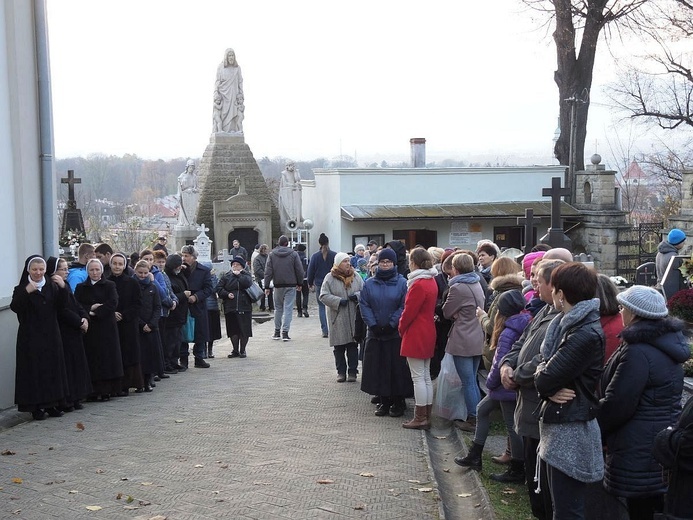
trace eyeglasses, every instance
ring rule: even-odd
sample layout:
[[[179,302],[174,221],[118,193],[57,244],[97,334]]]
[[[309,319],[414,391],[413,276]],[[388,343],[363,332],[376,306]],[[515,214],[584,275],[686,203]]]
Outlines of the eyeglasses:
[[[382,259],[384,260],[379,260],[378,264],[393,264],[393,262],[391,260],[387,259]]]
[[[624,310],[624,307],[621,305],[618,305],[618,309],[620,313],[621,312]]]

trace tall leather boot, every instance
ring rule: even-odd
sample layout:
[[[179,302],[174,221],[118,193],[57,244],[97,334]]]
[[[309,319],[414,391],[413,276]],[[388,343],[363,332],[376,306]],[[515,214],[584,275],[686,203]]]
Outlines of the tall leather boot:
[[[181,356],[179,359],[179,363],[182,368],[182,370],[187,370],[188,368],[188,361],[189,357],[187,356]]]
[[[468,467],[477,471],[481,471],[482,467],[482,452],[484,446],[473,442],[470,449],[468,454],[464,457],[455,457],[454,462],[459,465],[464,467]]]
[[[505,465],[509,464],[511,460],[510,437],[509,439],[509,435],[506,439],[507,443],[506,444],[506,448],[503,454],[496,456],[492,457],[492,461],[495,463]]]
[[[495,481],[503,483],[524,484],[525,482],[525,478],[524,461],[513,459],[511,459],[509,466],[504,473],[490,475],[490,478]]]
[[[429,428],[432,424],[432,404],[428,404],[427,406],[426,404],[426,413],[428,422],[429,424]]]
[[[408,429],[422,429],[426,430],[430,428],[430,424],[427,417],[426,410],[426,406],[418,406],[418,404],[415,408],[415,413],[414,418],[410,421],[403,423],[401,427]]]

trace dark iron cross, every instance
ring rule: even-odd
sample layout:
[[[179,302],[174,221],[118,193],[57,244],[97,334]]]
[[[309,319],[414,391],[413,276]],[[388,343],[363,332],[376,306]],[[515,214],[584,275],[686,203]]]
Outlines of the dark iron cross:
[[[76,203],[74,191],[74,185],[81,183],[81,178],[76,178],[74,175],[74,170],[68,170],[68,178],[61,178],[61,184],[68,184],[68,208],[72,209],[76,209]]]
[[[546,197],[551,196],[551,229],[557,230],[562,229],[561,214],[561,198],[570,195],[570,190],[567,188],[561,188],[561,177],[553,177],[551,188],[542,188],[542,196]]]
[[[533,247],[534,233],[533,225],[538,225],[542,222],[540,218],[534,218],[533,212],[533,208],[525,208],[525,217],[517,217],[517,225],[524,225],[524,246],[523,250],[525,254],[529,253]]]

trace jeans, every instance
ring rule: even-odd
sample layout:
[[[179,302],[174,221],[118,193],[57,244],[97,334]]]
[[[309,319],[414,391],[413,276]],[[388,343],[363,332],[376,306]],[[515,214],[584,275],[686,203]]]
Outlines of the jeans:
[[[554,510],[554,519],[567,520],[585,520],[585,500],[587,487],[586,483],[576,480],[548,464],[546,464],[548,482]]]
[[[524,460],[523,446],[522,439],[515,433],[514,426],[514,419],[515,401],[498,401],[487,395],[479,402],[477,409],[477,421],[474,439],[474,444],[484,445],[488,435],[490,427],[490,414],[496,409],[500,408],[510,440],[512,458],[516,460]]]
[[[328,329],[325,305],[321,302],[319,296],[320,296],[322,281],[318,282],[316,281],[314,286],[315,288],[316,298],[318,306],[318,311],[320,323],[323,335],[328,334]]]
[[[289,287],[275,287],[274,290],[275,316],[275,330],[280,330],[288,333],[289,331],[293,315],[293,308],[296,297],[296,286]]]
[[[296,307],[299,312],[303,311],[307,311],[309,298],[309,293],[310,293],[308,284],[307,280],[303,280],[301,291],[297,291],[296,298]]]
[[[481,398],[479,387],[477,381],[477,373],[481,356],[474,356],[470,357],[462,356],[453,356],[455,367],[462,384],[462,392],[467,408],[469,416],[476,416],[476,410]]]
[[[433,388],[430,373],[430,359],[420,359],[407,357],[407,359],[413,383],[415,402],[416,406],[425,406],[433,403]]]
[[[333,348],[337,372],[339,374],[347,374],[347,363],[348,365],[348,371],[349,375],[356,375],[358,372],[358,350],[356,342],[353,342],[341,345],[335,345]],[[346,355],[346,361],[345,358],[345,353]]]

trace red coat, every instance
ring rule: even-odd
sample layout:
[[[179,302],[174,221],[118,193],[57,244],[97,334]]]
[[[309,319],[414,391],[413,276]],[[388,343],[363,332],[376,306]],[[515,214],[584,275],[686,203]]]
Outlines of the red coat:
[[[406,295],[404,309],[400,318],[398,329],[401,337],[401,356],[423,359],[431,359],[434,354],[436,335],[434,320],[434,315],[438,291],[437,284],[433,278],[420,279],[410,286]]]
[[[604,366],[606,364],[619,345],[621,340],[618,336],[623,329],[623,324],[620,312],[619,314],[608,316],[601,316],[600,321],[604,334],[606,342],[605,345],[605,351]]]

